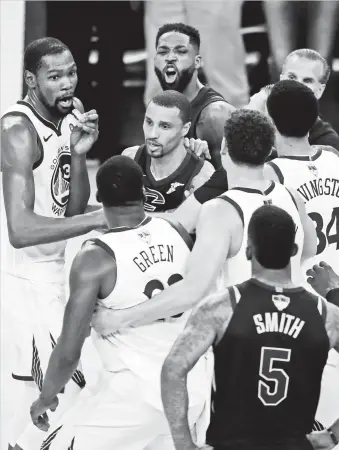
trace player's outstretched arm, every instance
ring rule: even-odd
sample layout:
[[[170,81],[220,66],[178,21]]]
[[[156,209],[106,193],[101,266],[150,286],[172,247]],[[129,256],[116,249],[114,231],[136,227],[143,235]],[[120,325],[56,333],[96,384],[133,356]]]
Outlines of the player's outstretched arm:
[[[225,102],[217,101],[209,105],[202,111],[198,122],[196,125],[196,133],[198,138],[207,141],[209,150],[211,155],[211,161],[214,167],[217,168],[221,166],[221,158],[220,154],[221,144],[224,134],[224,127],[226,121],[235,110],[233,106]]]
[[[163,365],[161,375],[161,393],[164,409],[170,428],[176,450],[196,450],[197,448],[192,439],[188,422],[188,403],[187,376],[190,371],[213,343],[219,342],[224,333],[230,319],[232,312],[228,296],[228,290],[208,297],[193,311],[188,321],[184,330],[175,342]]]
[[[109,277],[109,283],[114,288],[116,273],[116,266],[114,260],[100,247],[93,245],[86,245],[74,259],[70,273],[70,296],[65,310],[62,331],[57,343],[51,355],[39,399],[32,405],[31,414],[33,423],[46,432],[48,428],[48,417],[43,420],[38,418],[50,408],[55,398],[70,379],[78,365],[84,342],[89,333],[91,320],[95,307],[98,298],[106,296],[104,291],[107,287],[107,277]]]
[[[228,255],[234,230],[242,230],[242,222],[237,212],[233,206],[221,199],[217,199],[206,202],[202,207],[196,230],[197,240],[188,259],[184,279],[172,285],[154,297],[133,307],[122,310],[109,310],[101,311],[95,318],[92,324],[98,333],[106,335],[126,326],[139,326],[151,323],[160,319],[176,315],[193,308],[206,296],[210,293],[215,284]]]
[[[314,265],[312,269],[309,269],[306,273],[308,277],[307,279],[308,283],[312,286],[314,290],[327,299],[331,303],[339,307],[339,275],[336,274],[330,265],[323,261],[321,261],[318,265]]]
[[[40,156],[36,141],[36,132],[28,120],[22,117],[7,117],[2,121],[1,132],[1,146],[2,150],[1,161],[4,200],[7,219],[9,238],[12,245],[16,248],[20,248],[63,240],[83,234],[105,225],[105,219],[102,211],[93,212],[64,219],[50,218],[39,215],[34,212],[35,190],[33,171],[33,166]]]

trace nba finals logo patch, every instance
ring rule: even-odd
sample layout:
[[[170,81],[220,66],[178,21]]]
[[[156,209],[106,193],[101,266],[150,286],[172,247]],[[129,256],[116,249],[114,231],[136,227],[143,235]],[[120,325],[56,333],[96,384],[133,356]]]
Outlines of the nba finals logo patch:
[[[166,194],[170,194],[174,192],[175,192],[178,187],[184,186],[184,184],[183,183],[175,182],[173,183],[171,183],[171,185],[169,189],[166,193]]]
[[[144,242],[148,245],[150,245],[151,241],[151,236],[149,231],[145,230],[143,231],[138,233],[138,237]]]
[[[290,298],[280,294],[278,295],[272,295],[272,300],[274,304],[279,311],[282,311],[287,308],[290,302]]]
[[[308,168],[312,173],[315,177],[318,177],[318,170],[316,166],[312,164],[310,164],[309,163]]]

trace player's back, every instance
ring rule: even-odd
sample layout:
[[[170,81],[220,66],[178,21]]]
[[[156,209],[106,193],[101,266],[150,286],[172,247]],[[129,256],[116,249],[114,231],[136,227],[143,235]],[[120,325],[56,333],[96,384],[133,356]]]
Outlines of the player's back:
[[[232,188],[220,197],[218,197],[228,202],[236,208],[243,223],[243,236],[241,246],[237,254],[228,258],[224,265],[222,273],[223,285],[225,287],[237,284],[243,282],[251,277],[251,263],[246,256],[247,238],[248,226],[254,211],[266,203],[275,205],[287,211],[292,217],[297,227],[296,242],[298,245],[298,253],[291,260],[293,275],[295,282],[299,282],[301,275],[300,264],[301,254],[303,246],[304,236],[302,225],[296,203],[290,191],[280,184],[272,182],[266,191],[262,192],[256,189],[248,188]]]
[[[98,302],[106,307],[117,309],[124,309],[135,305],[152,297],[167,287],[183,278],[187,259],[189,255],[192,242],[186,230],[178,228],[181,234],[166,220],[158,218],[152,219],[148,217],[141,226],[131,229],[113,229],[94,241],[109,248],[116,262],[117,276],[115,287],[108,297]],[[184,328],[189,312],[176,317],[157,321],[149,325],[123,329],[108,338],[103,339],[93,331],[92,335],[95,345],[103,362],[105,369],[109,371],[118,371],[126,368],[145,381],[143,395],[160,406],[160,373],[163,362],[175,340]],[[191,379],[195,376],[193,371]]]
[[[306,269],[323,260],[332,265],[335,270],[339,272],[339,155],[337,151],[331,147],[321,146],[312,146],[314,151],[313,156],[309,157],[287,156],[278,158],[269,163],[279,177],[281,183],[297,190],[305,202],[306,211],[314,222],[318,238],[317,255],[306,262]]]
[[[326,362],[329,349],[329,341],[325,327],[326,302],[301,288],[285,289],[268,286],[254,278],[230,289],[235,300],[234,312],[227,329],[219,343],[214,346],[215,366],[215,391],[213,395],[212,417],[208,433],[208,441],[211,445],[234,444],[231,448],[252,448],[256,445],[272,446],[276,443],[286,444],[280,448],[289,449],[287,443],[292,440],[303,440],[306,434],[311,431],[318,403],[323,369]]]
[[[33,166],[33,173],[35,193],[34,204],[34,212],[42,216],[59,218],[64,217],[70,193],[71,156],[70,149],[70,136],[72,128],[76,122],[76,117],[70,114],[61,119],[57,126],[46,120],[28,103],[24,101],[19,101],[5,112],[2,118],[19,116],[24,117],[31,123],[37,133],[37,145],[40,151],[40,158]],[[64,259],[65,241],[39,245],[20,249],[14,249],[9,242],[5,214],[2,216],[2,235],[4,239],[2,254],[2,270],[13,275],[35,280],[39,280],[64,282],[63,265]]]

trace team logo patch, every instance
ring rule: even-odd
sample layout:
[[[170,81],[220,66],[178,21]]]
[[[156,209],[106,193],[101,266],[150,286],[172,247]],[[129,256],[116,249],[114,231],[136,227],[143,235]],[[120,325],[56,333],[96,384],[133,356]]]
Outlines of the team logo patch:
[[[145,188],[145,192],[146,200],[144,204],[144,209],[147,211],[151,212],[156,210],[159,204],[160,205],[164,205],[165,203],[165,199],[161,192],[158,191],[154,189],[152,189],[146,186]]]
[[[171,183],[171,185],[169,189],[169,190],[165,193],[170,194],[174,192],[175,192],[178,187],[184,186],[184,184],[183,183],[175,182],[173,183]]]
[[[279,311],[282,311],[287,308],[290,302],[290,298],[280,294],[278,295],[272,295],[272,300],[274,304]]]
[[[315,177],[318,177],[318,170],[316,166],[312,164],[310,164],[309,163],[308,168],[312,173]]]
[[[54,170],[51,181],[51,192],[52,198],[57,206],[61,208],[65,207],[67,204],[69,196],[71,159],[70,153],[66,151],[60,151],[58,155],[57,160],[54,166]]]
[[[150,245],[151,241],[151,235],[149,231],[148,230],[144,230],[140,232],[139,231],[138,236],[139,238],[148,245]]]

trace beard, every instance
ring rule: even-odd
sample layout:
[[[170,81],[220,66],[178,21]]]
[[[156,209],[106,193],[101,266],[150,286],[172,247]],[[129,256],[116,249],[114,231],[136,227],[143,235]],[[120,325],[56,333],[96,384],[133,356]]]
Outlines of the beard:
[[[190,67],[192,68],[185,69],[178,73],[176,78],[173,83],[167,83],[165,79],[165,75],[156,66],[154,69],[161,86],[164,91],[169,90],[174,90],[178,92],[183,93],[193,76],[196,67]]]
[[[73,106],[73,101],[70,107],[66,108],[61,107],[61,104],[59,107],[59,99],[55,100],[54,104],[52,104],[48,103],[44,96],[40,94],[39,99],[52,116],[58,118],[62,118],[70,114],[74,107]]]

